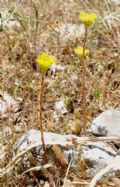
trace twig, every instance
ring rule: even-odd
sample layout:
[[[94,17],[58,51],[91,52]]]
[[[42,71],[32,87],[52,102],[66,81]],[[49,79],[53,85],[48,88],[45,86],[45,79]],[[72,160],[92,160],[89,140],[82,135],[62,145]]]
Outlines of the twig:
[[[72,156],[68,166],[64,180],[63,187],[67,186],[66,185],[67,177],[71,166],[73,161],[73,156]]]
[[[49,178],[49,187],[55,187],[55,184],[53,178],[47,170],[43,167],[41,167],[42,172]]]
[[[47,164],[43,166],[39,166],[33,167],[29,169],[22,173],[22,175],[26,174],[26,173],[34,171],[38,171],[42,169],[43,168],[47,169],[48,168],[52,167],[52,164]]]
[[[77,138],[77,143],[79,144],[86,143],[90,141],[92,142],[105,141],[120,141],[120,137],[110,136],[112,137],[81,137]]]

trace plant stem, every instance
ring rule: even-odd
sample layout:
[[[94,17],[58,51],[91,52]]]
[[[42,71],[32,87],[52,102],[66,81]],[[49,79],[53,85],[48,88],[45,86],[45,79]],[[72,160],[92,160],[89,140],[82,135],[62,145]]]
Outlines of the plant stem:
[[[43,97],[44,83],[44,75],[42,75],[41,83],[41,87],[40,100],[40,127],[41,137],[42,147],[44,154],[43,152],[44,156],[44,159],[47,160],[46,155],[46,149],[44,139],[43,130],[42,117],[42,111]]]
[[[83,101],[82,106],[82,126],[83,128],[86,124],[86,111],[87,107],[86,98],[86,83],[85,85],[86,81],[85,79],[86,75],[85,62],[85,52],[87,37],[87,27],[85,27],[85,34],[83,46],[83,56],[81,61],[82,65],[82,97]]]
[[[35,18],[35,22],[34,33],[33,37],[34,35],[34,46],[36,46],[37,33],[39,24],[39,14],[38,9],[36,3],[32,0],[33,8],[34,8]]]

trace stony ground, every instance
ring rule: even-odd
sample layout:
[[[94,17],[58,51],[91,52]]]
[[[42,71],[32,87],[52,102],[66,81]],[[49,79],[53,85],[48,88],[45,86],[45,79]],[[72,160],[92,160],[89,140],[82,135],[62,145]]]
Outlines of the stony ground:
[[[36,57],[43,52],[47,51],[51,54],[57,57],[57,63],[47,72],[47,76],[45,81],[43,113],[44,113],[43,119],[44,129],[47,132],[51,132],[61,134],[70,134],[91,136],[87,131],[90,127],[93,119],[105,110],[112,108],[116,109],[120,109],[120,20],[120,10],[119,1],[95,0],[86,1],[70,0],[61,1],[49,0],[33,0],[29,1],[15,1],[5,2],[0,4],[0,10],[1,14],[0,19],[2,20],[0,28],[0,87],[0,149],[1,147],[0,164],[2,169],[10,162],[13,155],[13,149],[16,141],[25,133],[32,129],[39,129],[39,107],[40,85],[41,75],[40,70],[35,61]],[[78,19],[79,13],[83,10],[97,13],[98,19],[94,26],[90,28],[89,33],[87,46],[90,50],[90,54],[86,61],[86,65],[87,111],[87,122],[83,132],[81,130],[81,107],[82,103],[81,94],[82,91],[81,66],[74,52],[76,45],[82,42],[83,38],[84,28]],[[21,173],[27,169],[18,166],[6,178],[1,181],[0,185],[3,187],[20,187],[32,185],[35,186],[43,186],[39,181],[41,176],[36,173],[29,175],[22,176]],[[81,182],[73,185],[76,186],[88,185],[90,179],[86,172],[86,166],[81,159],[75,172],[71,171],[70,176],[67,178],[71,181],[78,181]],[[116,183],[107,177],[103,180],[100,186],[117,186],[117,182],[120,183],[118,174]],[[60,182],[64,179],[66,170],[58,169],[60,173]],[[41,179],[46,179],[43,175]]]

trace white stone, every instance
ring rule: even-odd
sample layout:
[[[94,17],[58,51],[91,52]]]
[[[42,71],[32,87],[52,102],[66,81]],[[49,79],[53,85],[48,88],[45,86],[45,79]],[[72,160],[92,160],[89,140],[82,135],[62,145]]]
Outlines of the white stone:
[[[112,5],[112,4],[119,5],[120,5],[120,0],[108,0],[108,3]]]
[[[66,108],[65,104],[63,100],[59,100],[61,101],[56,101],[55,106],[55,110],[57,114],[61,114],[62,115],[68,112]]]
[[[0,12],[2,19],[2,20],[0,19],[0,26],[2,22],[1,21],[3,21],[1,20],[6,21],[10,19],[11,19],[11,13],[7,11],[2,11]]]
[[[119,155],[115,157],[115,162],[113,162],[113,168],[112,166],[113,170],[120,170],[120,155]]]
[[[77,160],[81,157],[86,160],[89,160],[91,163],[91,167],[89,167],[88,171],[92,177],[94,174],[102,169],[106,166],[110,164],[116,157],[116,151],[114,150],[108,145],[102,142],[90,142],[83,145],[82,151],[81,149],[74,152],[74,161],[72,165],[73,168],[77,162]],[[70,135],[64,135],[53,133],[48,132],[44,132],[44,138],[46,146],[55,145],[59,145],[62,147],[63,153],[66,159],[66,161],[68,161],[68,157],[73,154],[73,146],[72,141],[73,139],[79,142],[79,140],[86,138],[87,137],[81,137],[74,135],[68,134]],[[41,135],[39,130],[31,129],[29,132],[22,136],[16,144],[14,148],[15,148],[16,152],[17,153],[25,149],[29,146],[33,144],[40,146],[42,145],[41,139]],[[38,155],[39,157],[40,151],[38,151]],[[65,145],[66,149],[64,149],[64,147]]]
[[[50,69],[53,71],[54,74],[58,69],[60,71],[64,71],[65,69],[65,67],[63,65],[56,63],[52,65]]]
[[[1,13],[0,11],[3,22],[1,22],[1,18],[0,21],[0,26],[2,23],[3,26],[4,27],[5,27],[11,30],[14,28],[20,28],[20,23],[16,20],[14,20],[13,15],[13,14],[8,11],[1,11]]]
[[[49,183],[47,182],[46,181],[44,187],[49,187]]]
[[[6,117],[10,111],[15,111],[16,107],[17,109],[17,104],[13,97],[8,94],[5,92],[2,93],[1,91],[0,96],[0,114],[2,117]]]
[[[103,136],[120,136],[120,110],[114,109],[111,109],[107,110],[103,112],[97,117],[93,120],[92,124],[90,129],[91,133]]]
[[[10,28],[10,29],[15,28],[19,28],[20,27],[20,23],[19,22],[15,20],[13,21],[14,20],[10,20],[5,22],[4,21],[4,26]]]
[[[88,171],[92,172],[89,174],[92,175],[92,176],[98,172],[106,166],[110,164],[112,162],[116,155],[116,152],[110,147],[106,144],[102,142],[90,142],[86,144],[83,147],[82,153],[82,157],[86,160],[88,160],[92,162],[92,167],[88,169],[90,170]]]
[[[58,28],[56,29],[60,34],[60,39],[63,41],[67,41],[71,40],[72,41],[76,39],[76,38],[80,38],[85,33],[85,29],[83,24],[78,25],[76,24],[67,23],[63,24],[58,30]]]
[[[24,149],[29,145],[40,142],[40,145],[42,145],[41,140],[41,134],[39,130],[32,129],[30,130],[29,131],[29,132],[22,136],[18,142],[17,142],[16,146],[18,151],[20,151]],[[44,140],[46,145],[59,145],[63,146],[68,144],[66,143],[68,143],[70,139],[75,138],[77,137],[73,135],[64,135],[53,133],[48,132],[44,132]]]

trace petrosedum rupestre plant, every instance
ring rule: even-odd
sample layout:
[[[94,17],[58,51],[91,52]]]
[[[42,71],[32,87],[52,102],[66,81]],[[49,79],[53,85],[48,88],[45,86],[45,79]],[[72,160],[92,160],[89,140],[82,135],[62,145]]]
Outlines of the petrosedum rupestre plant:
[[[56,62],[56,58],[55,56],[51,56],[46,52],[43,53],[39,56],[38,57],[36,60],[40,67],[42,76],[41,79],[41,85],[40,100],[40,127],[41,137],[42,147],[44,155],[44,159],[47,160],[46,155],[46,150],[44,138],[43,131],[42,116],[42,107],[43,101],[44,85],[44,81],[46,74],[47,71],[50,66]]]
[[[84,12],[82,11],[79,16],[79,20],[84,24],[85,28],[85,33],[83,41],[83,46],[78,45],[74,50],[77,55],[82,66],[82,101],[83,99],[82,108],[82,127],[83,125],[83,128],[86,123],[86,113],[87,109],[86,96],[86,81],[85,79],[86,75],[86,71],[85,64],[86,56],[88,55],[89,51],[90,50],[86,49],[86,44],[88,37],[88,30],[89,26],[90,26],[95,23],[96,19],[97,19],[97,15],[94,13],[90,13]]]

